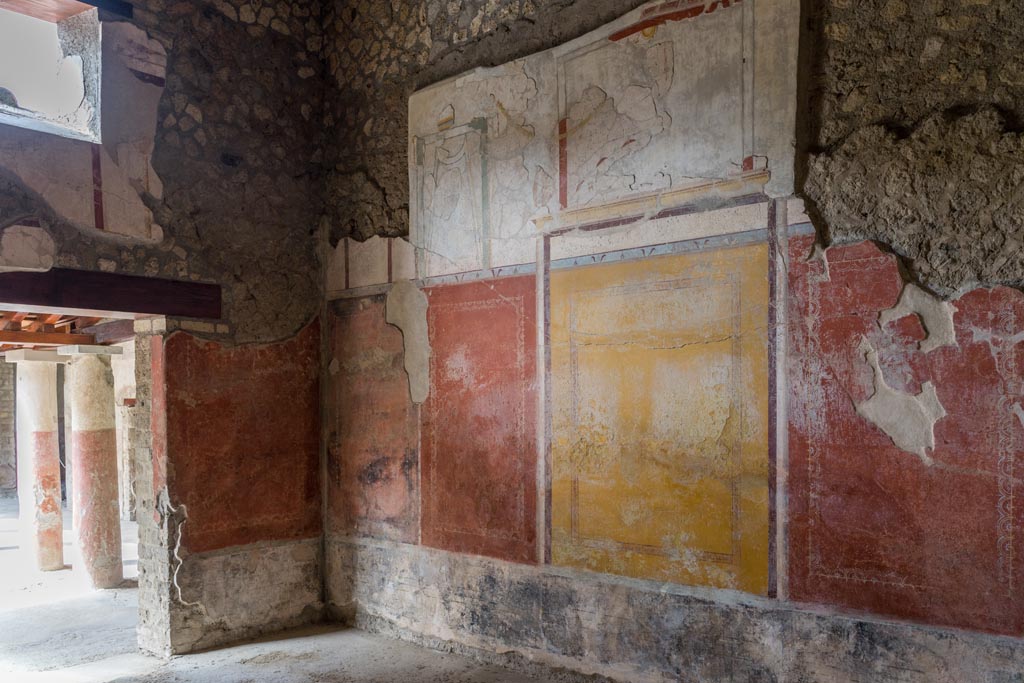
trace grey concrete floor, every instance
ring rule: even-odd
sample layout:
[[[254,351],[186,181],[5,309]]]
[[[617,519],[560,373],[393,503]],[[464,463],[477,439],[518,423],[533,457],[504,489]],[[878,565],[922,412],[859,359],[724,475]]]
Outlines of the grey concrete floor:
[[[32,570],[18,548],[17,502],[0,498],[0,681],[7,683],[530,683],[533,679],[469,660],[354,630],[324,627],[305,629],[262,640],[207,652],[164,660],[139,653],[136,643],[137,590],[133,587],[109,591],[90,591],[70,570],[42,573]],[[126,528],[126,544],[134,543],[134,527]],[[134,546],[125,555],[133,556]]]

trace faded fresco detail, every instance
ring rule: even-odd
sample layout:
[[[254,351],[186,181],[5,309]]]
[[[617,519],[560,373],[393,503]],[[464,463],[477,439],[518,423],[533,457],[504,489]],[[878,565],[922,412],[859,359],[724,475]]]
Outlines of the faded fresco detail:
[[[328,426],[326,530],[332,534],[365,536],[409,542],[418,541],[419,496],[418,411],[411,401],[404,367],[403,336],[399,329],[385,322],[384,300],[382,296],[339,301],[331,304],[330,329],[331,354],[327,375],[330,422]]]
[[[534,237],[540,232],[639,226],[693,213],[695,201],[714,203],[792,193],[793,84],[770,69],[795,68],[795,55],[768,53],[787,32],[795,43],[795,25],[782,20],[779,5],[735,1],[653,3],[566,45],[490,69],[480,69],[414,93],[410,100],[411,241],[417,249],[419,277],[496,268],[535,260]],[[680,224],[668,241],[690,238]],[[754,40],[763,29],[771,39]]]
[[[166,385],[166,452],[153,454],[156,461],[166,456],[169,472],[167,485],[173,503],[186,520],[182,529],[182,550],[195,553],[265,541],[282,541],[319,536],[322,528],[319,477],[319,377],[320,325],[316,320],[290,340],[274,344],[234,346],[200,340],[181,331],[167,337],[162,360]],[[160,490],[164,484],[154,479],[154,490]],[[161,375],[154,370],[154,383]]]
[[[760,245],[552,272],[551,279],[552,449],[552,555],[553,563],[642,578],[739,589],[763,595],[768,589],[769,502],[768,497],[767,248]]]
[[[907,294],[895,257],[866,242],[826,250],[822,259],[808,260],[814,238],[802,237],[790,241],[790,534],[791,591],[794,599],[832,604],[934,624],[1020,635],[1024,628],[1024,554],[1019,549],[1024,507],[1017,502],[1024,444],[1024,295],[1008,288],[976,289],[946,304],[922,292]],[[889,401],[884,410],[866,411],[862,408],[882,395]]]
[[[430,360],[430,395],[422,409],[422,538],[424,545],[530,563],[536,559],[536,380],[535,279],[523,277],[430,288],[427,292],[429,300],[428,319],[432,352]]]

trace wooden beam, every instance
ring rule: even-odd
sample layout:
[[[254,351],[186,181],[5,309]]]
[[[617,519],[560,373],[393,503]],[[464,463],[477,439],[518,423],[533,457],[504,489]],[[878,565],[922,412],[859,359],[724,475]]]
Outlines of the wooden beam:
[[[131,320],[118,320],[111,322],[103,323],[95,325],[77,328],[79,333],[92,335],[95,339],[95,344],[112,344],[127,341],[134,338],[135,334],[134,329],[134,322]]]
[[[82,334],[72,334],[37,332],[26,332],[0,331],[0,343],[7,344],[51,346],[72,345],[91,345],[95,343],[94,335]]]
[[[132,318],[156,315],[217,319],[221,317],[221,289],[220,285],[169,280],[100,272],[63,269],[53,269],[46,272],[13,272],[0,274],[0,309],[108,318]]]
[[[0,8],[52,23],[57,23],[92,9],[93,3],[85,3],[74,0],[0,0]]]

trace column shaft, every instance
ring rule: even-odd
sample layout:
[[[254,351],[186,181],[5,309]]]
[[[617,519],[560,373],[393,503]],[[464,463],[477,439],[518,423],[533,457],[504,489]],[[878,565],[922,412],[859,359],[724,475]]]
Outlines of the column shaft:
[[[57,427],[56,364],[47,362],[18,362],[16,400],[19,505],[22,524],[26,526],[26,539],[28,548],[40,570],[50,571],[64,568],[59,448]]]
[[[117,452],[113,379],[109,355],[82,355],[75,357],[69,369],[69,395],[71,406],[74,515],[78,549],[85,570],[95,588],[110,588],[118,586],[123,580],[120,519],[118,496]]]

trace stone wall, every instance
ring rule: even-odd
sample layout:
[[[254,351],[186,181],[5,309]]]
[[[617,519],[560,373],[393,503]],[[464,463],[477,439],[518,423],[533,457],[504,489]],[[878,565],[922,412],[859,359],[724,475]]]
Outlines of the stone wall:
[[[0,269],[64,267],[216,283],[223,288],[224,320],[180,322],[194,334],[217,339],[219,348],[260,355],[256,342],[291,342],[313,323],[322,301],[316,233],[321,215],[322,23],[319,4],[293,0],[260,3],[146,0],[136,3],[132,21],[101,12],[104,51],[102,145],[95,145],[5,126],[0,145]],[[167,322],[140,321],[136,347],[137,405],[128,411],[140,539],[140,641],[145,649],[167,655],[313,619],[319,615],[319,507],[314,495],[317,485],[316,340],[297,379],[305,384],[305,402],[279,394],[235,363],[236,374],[211,387],[162,352]],[[236,466],[204,480],[203,443],[167,442],[168,398],[164,383],[184,377],[170,410],[214,397],[225,402],[206,406],[210,415],[224,418],[215,428],[217,457]],[[278,447],[243,429],[234,397],[277,396],[278,406],[251,402],[250,409],[292,408],[279,420],[251,418],[248,429],[280,429],[272,436],[305,434],[304,441]],[[297,471],[299,491],[291,490],[304,518],[286,516],[246,529],[243,518],[281,499],[261,494]],[[233,503],[235,526],[218,525],[217,513]],[[231,580],[231,587],[208,580],[203,571]],[[182,531],[204,541],[182,544]],[[229,488],[204,492],[216,480]],[[201,582],[214,592],[193,592]],[[286,424],[300,411],[300,423]]]
[[[264,3],[257,14],[249,4],[154,0],[137,4],[133,24],[147,33],[123,31],[117,17],[103,15],[105,44],[117,33],[125,34],[124,71],[111,54],[104,81],[104,144],[98,161],[104,186],[95,188],[89,145],[79,165],[80,148],[72,141],[13,128],[4,137],[14,145],[0,165],[0,229],[17,224],[39,225],[54,241],[57,266],[220,283],[224,289],[225,319],[237,341],[273,340],[293,335],[315,315],[320,284],[314,237],[320,215],[319,141],[322,128],[319,5],[302,2]],[[49,166],[61,169],[56,193],[43,181],[58,171],[40,173]],[[144,86],[144,97],[121,107],[130,89]],[[105,215],[93,217],[93,194],[102,195]],[[150,223],[155,227],[141,235],[133,232]]]
[[[479,41],[471,37],[492,15],[460,2],[403,14],[384,5],[350,7],[328,33],[329,70],[345,81],[332,115],[354,136],[328,174],[328,214],[340,261],[328,288],[329,381],[325,568],[328,606],[338,618],[425,643],[516,664],[538,662],[619,680],[1002,681],[1019,677],[1024,616],[1021,607],[1017,469],[1024,440],[1018,360],[1024,323],[1019,290],[976,285],[1017,282],[1019,95],[1006,79],[1019,20],[999,1],[804,3],[802,68],[784,71],[779,89],[800,83],[798,123],[754,124],[763,136],[798,131],[797,182],[785,191],[767,182],[776,166],[741,159],[737,191],[696,189],[677,207],[670,196],[677,173],[651,191],[644,174],[666,166],[639,162],[649,132],[676,162],[706,161],[701,143],[724,128],[727,79],[705,75],[698,113],[670,107],[669,88],[651,88],[655,109],[692,133],[692,140],[621,121],[631,103],[573,112],[588,91],[563,74],[570,72],[611,99],[621,67],[641,91],[662,62],[667,36],[688,20],[713,33],[681,38],[707,70],[735,36],[725,19],[740,6],[754,24],[752,83],[774,96],[772,70],[786,70],[784,49],[760,72],[758,51],[798,19],[772,0],[650,4],[635,24],[615,23],[605,38],[636,41],[592,74],[585,62],[608,43],[571,42],[553,50],[558,76],[548,76],[544,54],[495,66],[513,34],[528,44],[552,25],[520,25],[521,5],[489,4],[502,18]],[[428,343],[399,339],[387,313],[405,247],[416,250],[415,277],[427,303]],[[428,354],[429,396],[421,404],[401,379],[411,353]],[[580,201],[586,163],[613,176]],[[409,158],[381,133],[409,125]],[[754,8],[780,11],[779,31],[765,31]],[[393,62],[389,30],[407,40]],[[551,79],[560,84],[558,105],[546,103]],[[403,89],[429,85],[412,96],[407,123]],[[371,74],[344,66],[357,60],[379,67]],[[644,51],[643,66],[630,71],[620,65]],[[656,210],[643,211],[644,189],[657,197]],[[370,420],[379,428],[365,435],[356,426]],[[507,218],[521,232],[495,230]]]
[[[805,70],[808,104],[803,143],[809,154],[805,188],[825,238],[839,242],[874,239],[893,247],[920,282],[946,296],[982,284],[1022,284],[1024,267],[1020,247],[1024,239],[1024,220],[1021,122],[1024,115],[1024,65],[1018,47],[1024,36],[1024,23],[1018,2],[1003,0],[905,2],[901,0],[839,1],[806,3]]]
[[[0,361],[0,496],[15,496],[17,482],[15,424],[15,388],[16,366]]]
[[[163,369],[162,426],[155,439],[165,451],[166,477],[157,487],[169,504],[160,510],[172,550],[169,652],[183,653],[320,619],[320,554],[321,512],[319,482],[319,324],[314,321],[294,338],[274,344],[232,346],[203,341],[183,331],[173,331],[159,343]]]
[[[351,236],[361,241],[373,235],[408,235],[409,221],[409,195],[406,138],[408,96],[417,89],[478,66],[493,66],[566,42],[606,23],[641,4],[643,0],[562,0],[558,2],[536,2],[532,0],[418,0],[404,3],[396,0],[350,2],[338,0],[328,5],[325,16],[324,53],[330,81],[325,111],[326,125],[337,132],[328,151],[325,202],[332,246],[342,237]]]

